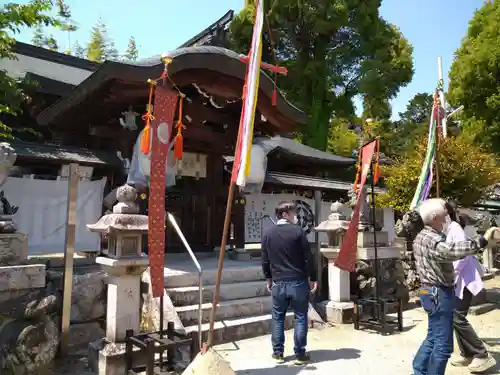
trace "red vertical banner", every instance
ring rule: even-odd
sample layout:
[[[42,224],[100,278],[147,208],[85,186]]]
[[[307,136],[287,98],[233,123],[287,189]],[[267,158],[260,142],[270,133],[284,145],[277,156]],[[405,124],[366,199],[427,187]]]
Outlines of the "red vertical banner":
[[[148,250],[150,273],[153,297],[159,297],[163,295],[164,291],[164,267],[165,245],[165,190],[166,186],[165,179],[166,164],[168,152],[168,142],[164,143],[158,138],[158,127],[168,126],[170,135],[172,134],[173,124],[176,109],[177,99],[176,93],[161,86],[157,86],[155,94],[154,107],[154,119],[151,124],[151,153],[150,186],[148,210],[149,223],[148,238]]]
[[[364,187],[368,173],[372,164],[376,146],[378,139],[376,139],[371,142],[364,145],[360,150],[361,173],[360,180],[357,191],[357,196],[354,211],[348,228],[342,242],[338,257],[335,261],[335,266],[345,271],[352,272],[355,270],[355,266],[357,254],[357,247],[358,227],[360,218],[359,215],[361,191]]]

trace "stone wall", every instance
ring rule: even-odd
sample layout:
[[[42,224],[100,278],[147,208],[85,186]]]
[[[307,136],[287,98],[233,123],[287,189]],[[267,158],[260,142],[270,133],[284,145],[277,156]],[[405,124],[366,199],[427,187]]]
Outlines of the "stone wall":
[[[27,264],[0,267],[0,374],[11,375],[52,374],[52,365],[58,348],[60,337],[60,316],[62,300],[62,272],[47,271],[44,264]],[[71,311],[71,323],[77,323],[70,326],[69,348],[86,350],[88,342],[104,335],[102,325],[106,309],[106,274],[94,271],[81,274],[75,274],[73,278],[73,291]]]
[[[379,262],[379,277],[380,279],[379,290],[381,297],[400,297],[405,305],[409,300],[409,289],[406,281],[405,268],[404,262],[399,259],[381,259]],[[373,296],[375,284],[375,269],[373,260],[357,260],[356,265],[355,272],[351,273],[351,294],[358,298],[367,298]]]

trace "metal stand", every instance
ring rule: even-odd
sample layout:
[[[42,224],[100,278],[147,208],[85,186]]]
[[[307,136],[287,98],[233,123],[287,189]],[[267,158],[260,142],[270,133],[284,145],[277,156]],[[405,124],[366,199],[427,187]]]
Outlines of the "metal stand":
[[[149,333],[142,333],[135,335],[132,330],[127,330],[126,335],[126,375],[135,375],[141,373],[148,375],[157,375],[170,374],[175,370],[176,362],[176,352],[179,347],[190,345],[190,359],[193,360],[196,351],[193,344],[194,340],[190,337],[184,336],[175,331],[173,322],[168,322],[166,331],[162,330],[164,324],[160,323],[160,331]],[[138,366],[133,366],[133,357],[138,354],[134,351],[134,346],[139,348],[139,352],[145,352],[146,365]],[[165,361],[163,354],[166,350],[167,354]],[[159,354],[159,361],[156,360],[156,354]],[[160,312],[160,319],[164,315]]]
[[[385,335],[394,332],[395,327],[399,331],[403,331],[403,310],[402,299],[395,297],[382,297],[380,294],[380,283],[378,249],[375,224],[376,223],[374,182],[373,177],[373,161],[371,167],[371,204],[372,210],[371,217],[374,239],[374,260],[375,282],[374,292],[372,297],[359,299],[354,302],[354,329],[359,330],[361,325],[370,328],[375,328]],[[387,316],[389,311],[397,311],[397,318],[395,319]]]

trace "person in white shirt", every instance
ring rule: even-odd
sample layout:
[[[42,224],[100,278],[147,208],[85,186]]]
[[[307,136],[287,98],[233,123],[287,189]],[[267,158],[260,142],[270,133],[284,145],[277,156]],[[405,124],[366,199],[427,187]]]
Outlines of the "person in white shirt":
[[[475,256],[467,256],[466,258],[454,262],[455,278],[455,308],[453,318],[453,326],[460,351],[460,358],[451,361],[452,366],[467,367],[473,373],[481,373],[490,369],[496,365],[496,361],[488,352],[484,344],[479,338],[467,318],[473,296],[480,293],[484,287],[482,279],[482,267]],[[449,215],[444,233],[447,235],[446,242],[453,243],[467,240],[464,229],[465,223],[459,224],[460,220],[456,207],[452,202],[447,202],[446,206]]]

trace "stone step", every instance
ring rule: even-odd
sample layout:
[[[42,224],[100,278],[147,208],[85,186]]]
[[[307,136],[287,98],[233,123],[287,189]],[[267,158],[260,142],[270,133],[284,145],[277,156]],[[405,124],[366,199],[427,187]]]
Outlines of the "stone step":
[[[246,265],[243,261],[241,266],[235,266],[224,268],[222,275],[222,283],[229,284],[241,282],[245,282],[263,280],[265,279],[260,265],[256,264]],[[165,268],[165,287],[170,288],[194,286],[198,286],[198,275],[196,271],[184,271]],[[216,269],[210,269],[208,270],[204,270],[202,277],[203,285],[214,285],[216,280]]]
[[[214,329],[214,345],[226,343],[255,337],[268,334],[271,332],[271,314],[265,314],[252,317],[229,319],[215,322]],[[294,316],[293,312],[288,312],[285,321],[285,331],[294,327]],[[202,333],[203,342],[206,342],[209,324],[202,324]],[[198,332],[198,325],[187,326],[185,330],[189,333],[194,332]],[[269,351],[271,351],[269,343]]]
[[[270,294],[264,280],[258,280],[260,281],[255,281],[227,284],[221,284],[220,291],[220,301],[228,301],[247,298],[269,296]],[[167,291],[175,306],[184,306],[199,304],[199,286],[189,286],[187,287],[168,288]],[[208,285],[203,288],[203,296],[202,303],[207,303],[211,302],[215,291],[215,285]]]
[[[272,301],[270,297],[264,296],[266,297],[258,297],[242,299],[238,299],[229,301],[221,301],[216,311],[216,315],[215,320],[217,321],[255,316],[270,313],[272,306]],[[183,324],[185,327],[198,324],[198,305],[190,305],[176,307],[176,311]],[[212,310],[212,303],[206,303],[202,305],[202,319],[203,323],[209,322],[211,310]]]

